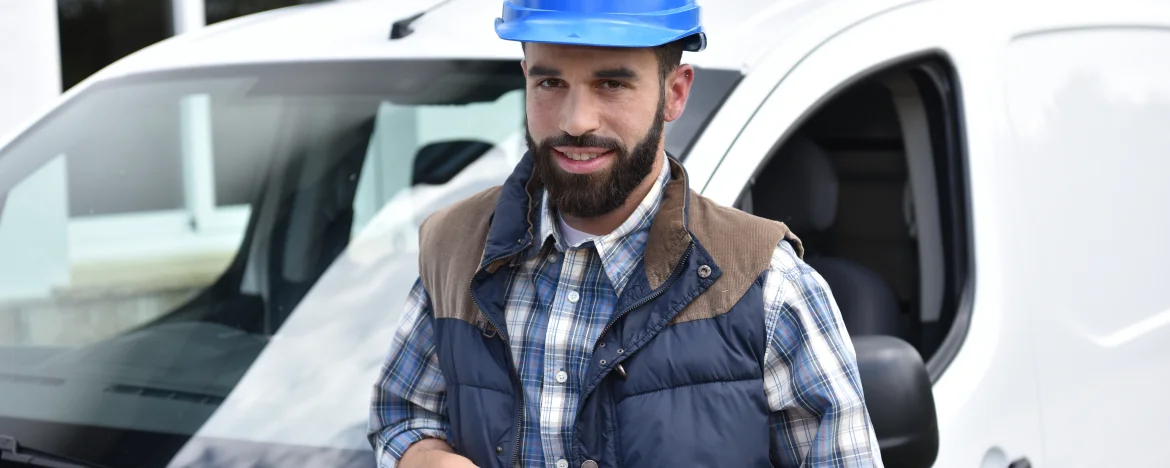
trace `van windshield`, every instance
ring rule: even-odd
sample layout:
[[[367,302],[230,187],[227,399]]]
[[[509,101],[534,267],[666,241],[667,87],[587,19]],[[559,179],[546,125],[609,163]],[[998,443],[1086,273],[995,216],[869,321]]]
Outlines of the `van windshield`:
[[[524,80],[515,61],[426,60],[229,66],[137,75],[99,84],[81,93],[0,150],[0,432],[36,449],[107,466],[235,466],[272,465],[373,466],[365,436],[369,395],[407,294],[417,274],[416,235],[419,222],[441,207],[503,181],[524,152]],[[683,118],[667,126],[667,150],[680,159],[740,77],[732,71],[698,70],[691,101]]]

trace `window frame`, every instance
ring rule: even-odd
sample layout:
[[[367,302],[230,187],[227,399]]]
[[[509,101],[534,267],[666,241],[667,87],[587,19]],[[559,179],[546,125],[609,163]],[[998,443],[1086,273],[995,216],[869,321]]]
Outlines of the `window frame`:
[[[736,206],[743,194],[755,181],[771,156],[799,129],[828,103],[852,86],[890,71],[927,63],[935,64],[915,84],[935,86],[945,81],[943,107],[952,117],[939,124],[934,123],[935,111],[926,101],[932,142],[936,155],[936,173],[948,170],[946,184],[936,176],[941,211],[939,217],[944,235],[945,269],[955,279],[947,278],[942,315],[950,320],[934,352],[924,358],[931,381],[937,383],[958,354],[966,340],[974,306],[975,256],[971,216],[968,162],[957,74],[946,51],[937,45],[934,37],[927,36],[918,38],[905,38],[910,44],[893,41],[867,41],[865,48],[851,48],[847,56],[819,49],[812,52],[780,80],[720,160],[703,190],[703,195],[728,206]],[[945,157],[938,157],[940,147],[945,149]]]

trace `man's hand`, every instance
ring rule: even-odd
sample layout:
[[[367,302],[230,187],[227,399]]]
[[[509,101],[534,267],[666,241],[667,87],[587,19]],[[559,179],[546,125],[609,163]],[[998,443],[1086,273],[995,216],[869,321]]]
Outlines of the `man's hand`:
[[[436,439],[424,439],[410,446],[399,463],[400,468],[477,468],[470,460],[455,453],[451,446],[444,441]]]

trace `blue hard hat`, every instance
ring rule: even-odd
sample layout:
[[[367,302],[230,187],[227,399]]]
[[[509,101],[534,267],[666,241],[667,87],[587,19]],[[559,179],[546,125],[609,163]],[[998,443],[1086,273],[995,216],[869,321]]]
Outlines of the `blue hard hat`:
[[[684,39],[684,51],[702,51],[707,45],[700,19],[701,9],[694,0],[505,0],[502,17],[495,20],[495,30],[500,38],[513,41],[611,47],[653,47]]]

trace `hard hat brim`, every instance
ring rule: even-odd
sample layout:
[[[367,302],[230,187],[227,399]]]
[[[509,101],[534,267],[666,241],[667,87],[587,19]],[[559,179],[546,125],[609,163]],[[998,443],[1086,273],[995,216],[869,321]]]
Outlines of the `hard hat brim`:
[[[654,47],[684,39],[684,51],[695,52],[706,48],[706,38],[701,26],[685,29],[670,28],[669,21],[646,21],[646,17],[634,19],[627,15],[599,14],[569,14],[537,11],[505,11],[505,17],[495,19],[495,31],[501,39],[520,42],[543,43],[600,47],[645,48]],[[678,18],[668,18],[679,24]],[[693,15],[699,14],[696,7]],[[698,20],[689,23],[698,25]]]

